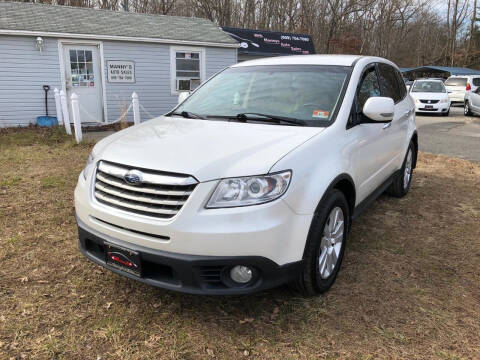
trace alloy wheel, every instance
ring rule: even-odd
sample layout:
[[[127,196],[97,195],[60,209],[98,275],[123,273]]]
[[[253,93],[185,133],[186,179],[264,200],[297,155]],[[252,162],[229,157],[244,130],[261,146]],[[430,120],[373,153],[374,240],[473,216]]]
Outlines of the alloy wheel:
[[[404,174],[404,181],[403,185],[405,190],[407,189],[410,181],[412,170],[413,156],[412,151],[413,150],[409,149],[405,165]]]
[[[326,221],[320,245],[319,268],[320,275],[322,279],[327,279],[333,272],[340,256],[344,234],[344,215],[342,209],[337,206],[332,209]]]

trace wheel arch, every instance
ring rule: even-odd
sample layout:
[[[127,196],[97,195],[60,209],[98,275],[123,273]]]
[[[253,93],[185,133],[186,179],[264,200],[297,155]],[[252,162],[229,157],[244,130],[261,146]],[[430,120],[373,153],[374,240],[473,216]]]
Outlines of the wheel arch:
[[[349,205],[349,217],[351,218],[355,207],[356,199],[356,191],[354,182],[352,177],[346,173],[344,173],[339,175],[332,180],[330,184],[325,191],[317,205],[315,211],[315,215],[318,211],[319,207],[325,199],[329,192],[334,189],[341,191],[344,195]]]
[[[315,218],[319,211],[321,205],[326,199],[329,193],[334,189],[341,191],[344,195],[346,199],[349,206],[349,213],[347,229],[347,233],[350,231],[353,212],[355,207],[356,193],[354,182],[352,177],[346,173],[342,173],[333,179],[328,186],[323,194],[316,207],[308,233],[306,242],[304,248],[302,259],[306,259],[305,258],[310,237],[312,236],[312,230],[315,220]]]

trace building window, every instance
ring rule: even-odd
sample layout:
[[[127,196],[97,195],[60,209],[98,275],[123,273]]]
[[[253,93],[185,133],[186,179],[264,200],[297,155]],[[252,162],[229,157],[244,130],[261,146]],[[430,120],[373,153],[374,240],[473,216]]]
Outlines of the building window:
[[[94,75],[92,57],[92,50],[78,50],[72,49],[69,50],[70,62],[72,81],[72,86],[76,87],[81,86],[85,87],[88,86],[93,86],[94,82]]]
[[[177,93],[183,91],[191,91],[198,87],[204,79],[204,70],[203,72],[204,61],[203,50],[193,49],[172,48],[171,54],[172,66],[172,93]]]

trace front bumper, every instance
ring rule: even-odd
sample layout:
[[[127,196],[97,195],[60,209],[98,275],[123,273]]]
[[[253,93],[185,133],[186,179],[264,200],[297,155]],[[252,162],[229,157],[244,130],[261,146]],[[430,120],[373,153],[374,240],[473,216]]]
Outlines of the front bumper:
[[[95,263],[123,276],[158,287],[176,291],[195,294],[218,295],[240,295],[260,291],[293,281],[298,275],[302,268],[302,260],[280,266],[271,260],[260,256],[203,256],[171,253],[157,250],[126,242],[110,236],[100,233],[89,227],[77,217],[79,240],[79,247],[83,255]],[[141,255],[143,271],[141,278],[108,265],[105,260],[104,241],[136,251]],[[245,285],[234,284],[228,277],[229,271],[234,265],[245,265],[254,269],[254,275],[252,281]]]
[[[88,177],[86,182],[81,174],[75,192],[75,208],[77,218],[89,228],[106,235],[124,242],[132,246],[138,246],[167,253],[191,255],[228,257],[245,256],[257,256],[267,258],[279,265],[283,265],[301,260],[313,215],[296,214],[282,199],[260,205],[220,209],[205,209],[205,202],[216,187],[218,181],[199,183],[178,214],[169,219],[159,219],[127,212],[99,203],[93,196],[92,176]]]

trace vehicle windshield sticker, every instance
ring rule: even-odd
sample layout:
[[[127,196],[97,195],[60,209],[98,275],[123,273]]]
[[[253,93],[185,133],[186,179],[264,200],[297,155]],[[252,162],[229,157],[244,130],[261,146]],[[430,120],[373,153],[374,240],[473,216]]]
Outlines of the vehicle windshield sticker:
[[[329,117],[329,111],[319,110],[313,110],[312,116],[313,118],[328,119]]]

